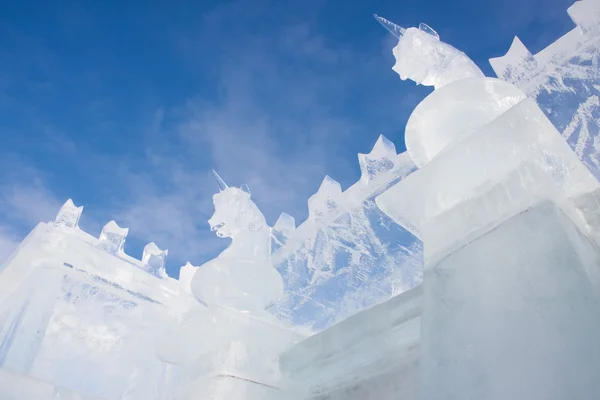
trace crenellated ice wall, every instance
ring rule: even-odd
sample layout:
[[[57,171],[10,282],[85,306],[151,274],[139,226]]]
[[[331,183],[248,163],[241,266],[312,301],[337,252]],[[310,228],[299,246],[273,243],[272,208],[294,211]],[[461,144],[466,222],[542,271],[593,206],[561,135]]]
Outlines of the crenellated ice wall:
[[[569,32],[538,53],[533,55],[519,38],[515,37],[506,55],[489,60],[498,77],[514,84],[531,97],[535,98],[542,109],[584,163],[600,179],[600,65],[597,60],[600,55],[600,3],[596,0],[583,0],[575,2],[568,10],[568,14],[577,26]]]
[[[81,230],[78,225],[83,209],[69,200],[61,208],[54,222],[39,224],[25,239],[0,270],[0,372],[14,374],[23,379],[36,380],[79,393],[85,393],[108,399],[126,398],[167,399],[178,378],[178,368],[157,358],[155,348],[164,339],[165,328],[178,325],[182,316],[196,302],[180,283],[165,274],[166,251],[151,242],[144,249],[141,261],[124,253],[124,245],[128,231],[112,221],[106,224],[98,239]]]
[[[421,243],[413,236],[391,220],[377,208],[373,198],[415,170],[415,166],[406,153],[397,154],[393,143],[381,135],[370,153],[358,155],[361,172],[360,180],[343,192],[339,183],[329,176],[325,177],[317,192],[308,199],[309,218],[296,228],[294,218],[284,213],[273,227],[273,263],[282,275],[286,286],[286,298],[273,310],[279,317],[314,330],[320,330],[337,321],[413,287],[421,282]]]

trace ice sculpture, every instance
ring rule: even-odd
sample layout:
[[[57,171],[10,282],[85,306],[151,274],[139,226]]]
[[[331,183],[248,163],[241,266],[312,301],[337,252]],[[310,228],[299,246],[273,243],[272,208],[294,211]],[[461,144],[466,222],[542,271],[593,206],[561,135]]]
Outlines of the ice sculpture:
[[[407,153],[397,154],[392,143],[381,135],[370,153],[359,155],[361,179],[345,191],[333,178],[326,177],[315,195],[308,200],[309,218],[297,227],[294,218],[283,213],[272,230],[252,200],[248,186],[230,187],[215,173],[220,192],[214,195],[215,212],[208,224],[219,237],[231,239],[231,245],[215,259],[197,268],[188,262],[181,270],[179,283],[165,275],[166,251],[149,242],[139,261],[124,253],[127,230],[110,221],[97,239],[77,228],[83,210],[67,200],[53,223],[39,223],[0,270],[0,399],[189,400],[200,398],[238,400],[373,399],[467,399],[595,400],[600,397],[600,227],[600,184],[570,149],[546,115],[555,122],[569,141],[579,128],[576,151],[588,165],[598,157],[591,147],[596,103],[599,3],[586,0],[575,3],[568,11],[579,27],[535,57],[516,39],[507,57],[493,61],[510,83],[485,77],[464,53],[443,42],[430,26],[404,29],[380,17],[376,18],[399,39],[394,70],[404,78],[436,88],[414,109],[406,128]],[[552,93],[575,95],[578,115],[564,130],[557,116],[572,115],[572,101],[564,108],[543,97],[550,81]],[[297,331],[298,326],[311,328],[311,337]],[[567,68],[575,58],[584,68]]]
[[[513,398],[550,399],[578,398],[592,400],[600,396],[600,382],[595,371],[600,371],[600,342],[595,338],[600,325],[600,302],[596,269],[600,254],[597,246],[586,233],[587,227],[577,213],[572,199],[597,190],[600,184],[572,151],[536,103],[511,84],[496,79],[480,77],[469,79],[456,79],[437,89],[417,106],[407,124],[407,149],[420,168],[377,198],[377,203],[382,210],[423,240],[425,257],[421,332],[420,379],[420,400],[475,398],[485,400]],[[447,67],[428,55],[432,46],[418,48],[426,56],[418,64],[433,76],[443,76]],[[396,59],[406,57],[409,71],[415,53],[403,54],[401,46],[395,49]],[[459,77],[461,72],[454,70],[452,76]],[[413,75],[418,83],[423,75]]]
[[[375,18],[399,39],[397,46],[392,50],[397,62],[392,69],[399,74],[402,80],[410,79],[417,83],[438,89],[448,84],[462,79],[482,77],[485,76],[472,60],[463,53],[450,45],[439,40],[439,36],[432,28],[425,24],[421,24],[419,28],[412,28],[405,29],[376,15]]]
[[[231,238],[231,244],[219,256],[196,269],[191,278],[191,292],[200,304],[184,317],[181,326],[176,327],[158,350],[160,357],[168,363],[179,366],[182,371],[180,386],[175,391],[176,398],[181,400],[198,398],[242,400],[247,399],[284,399],[279,384],[278,355],[303,336],[285,328],[265,309],[283,295],[283,280],[270,261],[271,230],[266,223],[265,218],[251,199],[250,192],[246,185],[238,188],[228,186],[218,174],[213,171],[220,190],[213,197],[215,212],[209,221],[210,228],[221,238]]]
[[[263,314],[265,308],[280,298],[283,293],[283,283],[282,278],[270,262],[271,250],[271,232],[263,215],[252,201],[246,185],[241,188],[228,187],[215,172],[221,190],[213,196],[215,212],[209,221],[210,227],[220,237],[228,237],[232,239],[231,245],[216,258],[203,265],[195,274],[191,283],[192,294],[202,303],[208,305],[222,305],[257,314]]]

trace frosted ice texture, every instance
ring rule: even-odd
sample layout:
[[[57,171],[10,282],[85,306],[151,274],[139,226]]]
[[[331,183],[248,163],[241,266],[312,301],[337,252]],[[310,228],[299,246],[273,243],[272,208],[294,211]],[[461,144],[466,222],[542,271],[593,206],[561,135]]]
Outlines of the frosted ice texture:
[[[273,251],[273,262],[284,278],[286,290],[284,298],[273,310],[279,318],[315,330],[320,330],[345,317],[415,286],[421,282],[421,242],[381,212],[374,203],[374,197],[414,171],[415,167],[407,154],[397,155],[393,144],[381,135],[370,153],[358,155],[362,175],[358,182],[343,192],[339,184],[330,177],[326,177],[318,191],[309,201],[310,218],[283,238],[277,236],[276,240],[285,243]]]
[[[534,98],[575,152],[596,177],[600,177],[600,66],[597,61],[600,54],[600,6],[597,0],[576,1],[568,10],[569,15],[578,26],[538,53],[533,55],[516,36],[506,55],[489,60],[498,77],[514,84],[529,96]]]

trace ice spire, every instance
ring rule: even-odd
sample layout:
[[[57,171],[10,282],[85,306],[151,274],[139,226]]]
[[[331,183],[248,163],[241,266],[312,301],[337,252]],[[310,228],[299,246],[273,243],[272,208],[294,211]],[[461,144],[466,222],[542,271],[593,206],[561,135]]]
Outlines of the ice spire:
[[[213,175],[215,178],[219,187],[219,191],[222,191],[228,188],[228,186],[215,170],[213,169],[212,171]]]
[[[377,15],[378,14],[373,14],[374,18],[387,30],[398,39],[403,35],[406,29],[384,18]]]

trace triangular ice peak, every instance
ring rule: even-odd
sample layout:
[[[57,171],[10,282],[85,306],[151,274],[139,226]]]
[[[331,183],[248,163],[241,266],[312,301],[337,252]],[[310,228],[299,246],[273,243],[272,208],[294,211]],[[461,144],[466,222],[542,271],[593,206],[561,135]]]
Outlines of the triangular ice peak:
[[[119,227],[117,223],[113,220],[104,226],[101,233],[99,238],[101,247],[108,252],[115,255],[123,253],[124,245],[129,229]]]
[[[391,170],[394,166],[393,159],[397,156],[396,152],[395,145],[384,136],[380,135],[378,139],[370,153],[366,154],[359,153],[358,156],[361,172],[361,182],[368,183],[376,179],[379,174]]]
[[[327,175],[316,193],[308,199],[309,219],[316,220],[333,214],[340,208],[342,197],[342,192],[341,185],[336,181]]]
[[[166,277],[166,272],[165,268],[166,264],[166,258],[168,254],[168,250],[161,250],[153,241],[145,246],[143,251],[142,262],[146,271],[158,277]]]
[[[185,293],[192,294],[191,289],[191,282],[194,275],[198,269],[198,266],[195,266],[188,262],[180,268],[179,279],[180,284],[182,288]]]
[[[515,69],[516,66],[520,66],[526,64],[531,64],[530,69],[536,63],[531,52],[528,49],[516,35],[509,49],[505,55],[500,57],[490,58],[489,61],[497,76],[503,79],[508,79]]]
[[[60,209],[55,219],[55,224],[58,225],[70,228],[77,228],[83,210],[83,206],[78,207],[74,205],[72,199],[68,199],[63,205]]]
[[[279,232],[283,233],[287,233],[293,231],[296,227],[295,222],[295,218],[284,212],[285,213],[281,213],[281,214],[273,227],[273,230]]]
[[[585,33],[599,24],[600,18],[600,1],[596,0],[582,0],[574,3],[567,11],[570,17],[576,25],[580,26]]]

